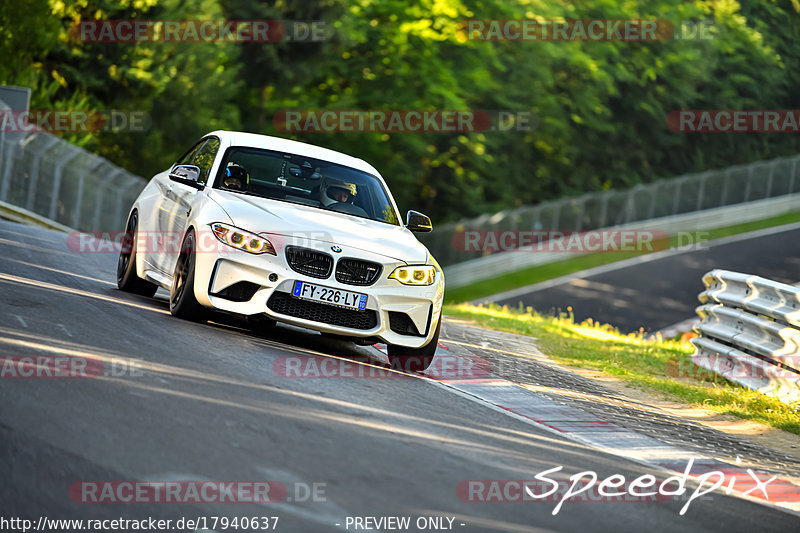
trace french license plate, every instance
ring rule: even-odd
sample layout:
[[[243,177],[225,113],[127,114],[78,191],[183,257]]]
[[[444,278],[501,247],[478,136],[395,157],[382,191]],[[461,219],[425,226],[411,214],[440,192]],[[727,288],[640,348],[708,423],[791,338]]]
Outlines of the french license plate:
[[[368,296],[364,294],[326,287],[295,280],[292,293],[294,297],[362,311],[366,309]]]

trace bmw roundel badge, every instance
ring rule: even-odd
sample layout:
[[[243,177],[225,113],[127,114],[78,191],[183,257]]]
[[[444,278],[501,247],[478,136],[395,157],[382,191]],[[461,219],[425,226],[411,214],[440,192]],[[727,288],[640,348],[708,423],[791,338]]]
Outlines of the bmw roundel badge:
[[[340,253],[342,250],[342,248],[336,245],[332,246],[331,245],[331,250],[336,253]]]

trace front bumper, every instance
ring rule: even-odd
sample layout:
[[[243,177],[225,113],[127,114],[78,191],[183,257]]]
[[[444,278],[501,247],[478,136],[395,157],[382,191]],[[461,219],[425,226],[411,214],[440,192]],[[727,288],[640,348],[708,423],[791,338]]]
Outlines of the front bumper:
[[[436,281],[431,286],[408,286],[387,277],[395,268],[407,264],[363,251],[345,250],[340,254],[330,252],[330,243],[310,243],[305,241],[303,247],[332,255],[336,261],[340,256],[379,263],[384,267],[377,281],[368,287],[337,282],[334,273],[324,279],[304,275],[293,270],[289,265],[282,247],[276,250],[277,255],[254,255],[231,248],[213,253],[198,253],[196,257],[195,296],[201,305],[245,316],[264,314],[278,321],[326,333],[352,337],[375,338],[386,343],[414,348],[422,347],[431,341],[441,314],[444,289],[443,274],[437,269]],[[299,300],[291,295],[295,279],[331,288],[366,294],[368,298],[365,312],[349,310],[330,305]],[[398,333],[398,317],[415,326],[416,334]],[[248,288],[243,297],[231,299],[229,288],[237,285]],[[375,321],[364,320],[363,313],[374,313]]]

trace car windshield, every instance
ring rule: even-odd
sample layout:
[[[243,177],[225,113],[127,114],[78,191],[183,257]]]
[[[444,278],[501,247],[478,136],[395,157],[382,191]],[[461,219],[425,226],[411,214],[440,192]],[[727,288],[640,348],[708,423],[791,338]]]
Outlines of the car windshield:
[[[345,166],[303,156],[247,147],[233,147],[227,151],[214,184],[214,188],[275,200],[328,210],[399,226],[399,219],[386,190],[380,180],[373,175]]]

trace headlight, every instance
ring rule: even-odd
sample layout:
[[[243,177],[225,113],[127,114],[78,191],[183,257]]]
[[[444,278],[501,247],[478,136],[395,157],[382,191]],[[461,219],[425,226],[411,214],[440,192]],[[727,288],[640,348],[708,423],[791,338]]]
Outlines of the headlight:
[[[426,286],[434,283],[436,271],[435,267],[430,265],[423,265],[421,266],[404,266],[396,268],[390,275],[389,278],[394,279],[405,285],[421,285]]]
[[[211,226],[212,231],[219,241],[230,246],[252,254],[261,254],[268,253],[276,256],[274,248],[269,240],[260,236],[226,224],[220,223],[212,223]]]

